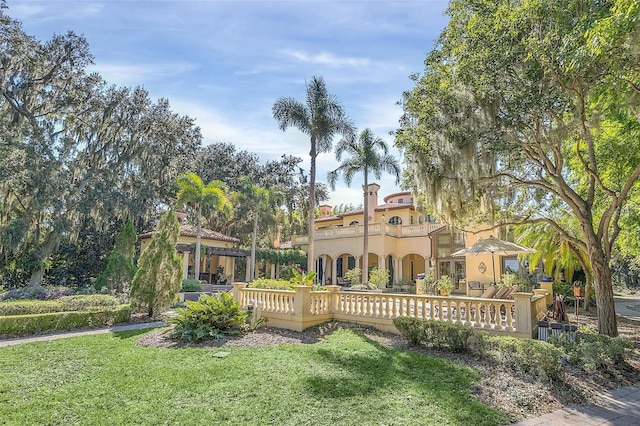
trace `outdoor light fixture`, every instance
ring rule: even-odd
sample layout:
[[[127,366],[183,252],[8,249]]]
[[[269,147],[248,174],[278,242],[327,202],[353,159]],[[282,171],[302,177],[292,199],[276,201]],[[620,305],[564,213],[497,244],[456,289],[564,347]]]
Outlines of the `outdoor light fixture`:
[[[478,266],[478,271],[483,274],[485,273],[487,269],[485,264],[484,262],[480,262],[480,264]]]

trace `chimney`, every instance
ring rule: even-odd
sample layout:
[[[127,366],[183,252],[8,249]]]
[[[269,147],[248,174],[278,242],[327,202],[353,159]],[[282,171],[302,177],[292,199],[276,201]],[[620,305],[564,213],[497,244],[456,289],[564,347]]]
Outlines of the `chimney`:
[[[369,215],[369,219],[372,219],[374,216],[375,209],[378,205],[378,191],[380,188],[379,184],[373,183],[368,185],[368,191],[367,198]]]
[[[324,204],[326,205],[321,205],[319,206],[320,214],[320,218],[326,218],[331,216],[332,206],[328,205]]]

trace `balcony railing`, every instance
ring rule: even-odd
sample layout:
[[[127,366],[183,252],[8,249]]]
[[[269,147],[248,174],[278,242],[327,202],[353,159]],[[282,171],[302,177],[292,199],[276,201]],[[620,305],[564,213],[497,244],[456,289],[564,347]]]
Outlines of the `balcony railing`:
[[[398,238],[419,237],[423,237],[428,235],[434,231],[445,226],[443,223],[422,223],[424,224],[401,225],[396,225],[384,224],[384,235]],[[336,226],[316,230],[315,236],[315,240],[328,240],[359,237],[363,236],[364,228],[363,224],[344,227]],[[377,236],[382,235],[382,223],[369,224],[369,236]],[[308,235],[294,235],[291,242],[295,245],[302,245],[308,243]]]

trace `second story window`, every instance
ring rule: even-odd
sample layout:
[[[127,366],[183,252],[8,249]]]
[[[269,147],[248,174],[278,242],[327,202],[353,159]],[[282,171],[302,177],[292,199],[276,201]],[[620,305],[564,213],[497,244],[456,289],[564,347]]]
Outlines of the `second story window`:
[[[401,217],[397,216],[394,216],[389,219],[388,223],[392,225],[402,225],[402,221]]]
[[[349,226],[354,226],[359,224],[359,222],[357,221],[353,221],[349,223]]]

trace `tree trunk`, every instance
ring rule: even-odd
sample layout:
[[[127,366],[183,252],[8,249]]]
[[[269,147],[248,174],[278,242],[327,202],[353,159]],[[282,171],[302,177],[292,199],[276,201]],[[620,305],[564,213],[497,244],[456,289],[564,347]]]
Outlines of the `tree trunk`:
[[[615,309],[611,276],[611,272],[608,260],[600,247],[592,243],[589,247],[589,254],[592,268],[597,308],[598,328],[599,333],[614,337],[618,335],[616,314]]]
[[[41,286],[45,270],[44,267],[44,261],[51,256],[59,242],[59,236],[57,231],[50,231],[44,241],[37,250],[37,259],[39,266],[36,270],[32,271],[29,283],[30,286]]]
[[[253,233],[252,238],[251,254],[250,265],[250,278],[252,282],[255,278],[255,274],[256,252],[256,237],[258,229],[258,216],[256,212],[254,215]]]
[[[314,250],[315,228],[314,215],[315,217],[315,193],[316,171],[316,159],[317,155],[316,148],[316,140],[314,135],[311,138],[310,163],[310,176],[309,199],[308,226],[308,251],[307,272],[314,271]]]
[[[201,218],[201,207],[202,206],[198,205],[196,211],[197,209],[197,224],[196,243],[194,263],[194,279],[199,280],[200,278],[200,269],[201,247],[201,235],[202,231]]]
[[[368,235],[369,217],[368,194],[368,177],[365,169],[364,178],[364,204],[363,233],[363,248],[362,271],[362,284],[367,285],[368,281]]]

